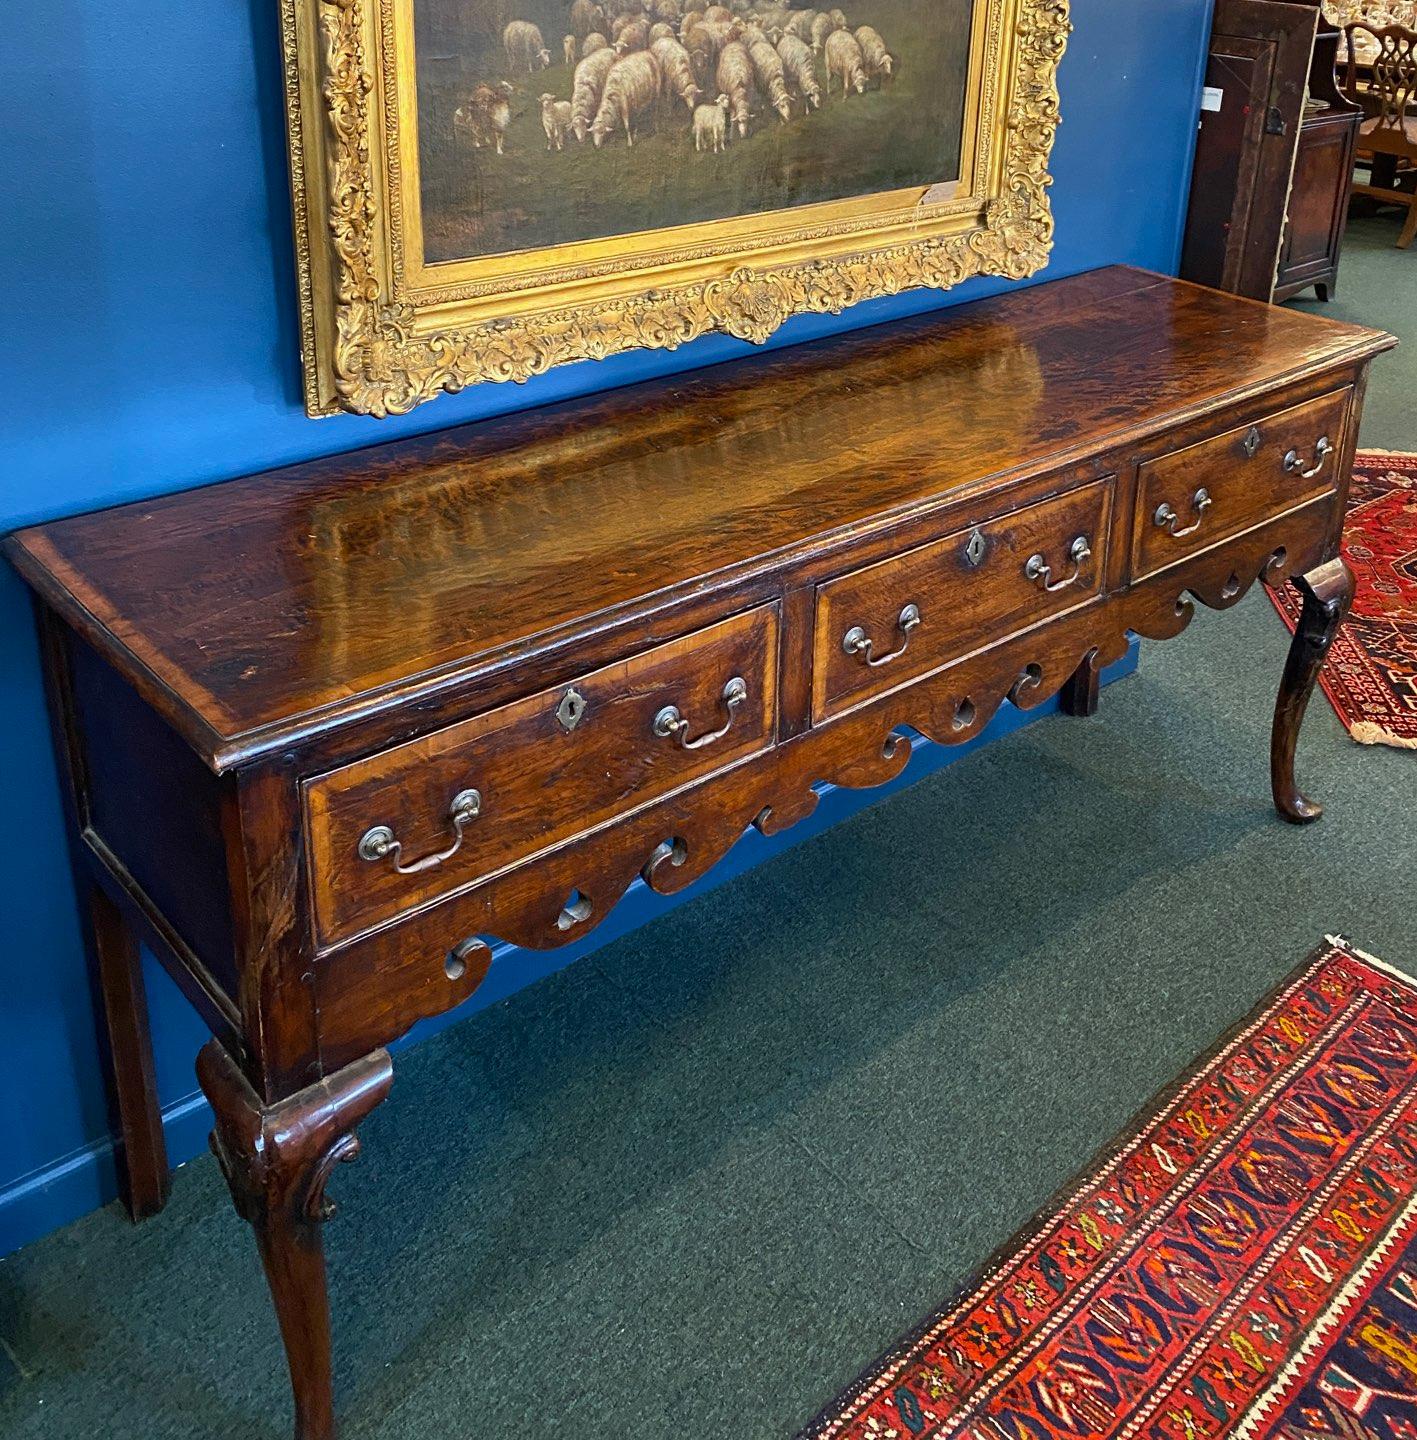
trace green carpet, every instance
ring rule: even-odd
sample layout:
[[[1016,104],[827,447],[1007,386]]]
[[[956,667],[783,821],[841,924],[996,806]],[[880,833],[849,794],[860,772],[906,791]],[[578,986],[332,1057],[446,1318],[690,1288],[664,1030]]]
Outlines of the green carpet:
[[[1347,229],[1337,291],[1331,302],[1319,302],[1310,289],[1290,302],[1292,308],[1388,330],[1406,342],[1377,363],[1366,402],[1362,441],[1368,448],[1417,451],[1417,270],[1417,248],[1400,251],[1394,246],[1404,218],[1395,208],[1386,207],[1376,215],[1352,218]]]
[[[1224,618],[1204,613],[1180,640],[1145,650],[1140,674],[1108,691],[1095,721],[1049,720],[997,744],[418,1049],[398,1064],[393,1098],[364,1126],[365,1158],[335,1178],[343,1213],[329,1228],[345,1440],[476,1440],[503,1435],[754,1440],[788,1435],[881,1349],[954,1289],[1161,1086],[1293,967],[1326,931],[1338,930],[1399,966],[1417,968],[1417,908],[1412,901],[1417,764],[1409,753],[1354,745],[1318,698],[1301,747],[1301,776],[1329,814],[1307,831],[1280,824],[1267,802],[1268,721],[1287,637],[1269,602],[1256,592]],[[137,1230],[106,1210],[0,1264],[0,1435],[9,1440],[285,1437],[288,1401],[281,1354],[255,1256],[210,1160],[180,1172],[169,1212]],[[1417,336],[1417,288],[1363,227],[1351,247],[1339,312]],[[1379,361],[1368,444],[1417,450],[1410,355]]]

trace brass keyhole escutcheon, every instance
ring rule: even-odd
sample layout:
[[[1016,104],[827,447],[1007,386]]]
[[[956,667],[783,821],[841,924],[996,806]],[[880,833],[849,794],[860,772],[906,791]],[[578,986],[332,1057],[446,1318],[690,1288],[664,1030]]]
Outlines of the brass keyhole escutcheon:
[[[1243,448],[1247,458],[1253,458],[1260,448],[1261,440],[1261,435],[1257,426],[1251,426],[1244,439]]]
[[[565,694],[559,703],[555,712],[556,719],[565,731],[569,733],[574,730],[584,715],[589,703],[573,686]]]
[[[965,557],[970,566],[977,568],[982,562],[985,556],[987,544],[981,531],[977,527],[971,535],[965,549]]]

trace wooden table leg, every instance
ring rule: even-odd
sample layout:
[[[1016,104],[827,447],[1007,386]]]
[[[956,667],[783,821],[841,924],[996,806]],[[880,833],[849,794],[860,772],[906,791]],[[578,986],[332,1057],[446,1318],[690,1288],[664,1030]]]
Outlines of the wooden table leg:
[[[1323,663],[1353,600],[1354,576],[1341,556],[1292,580],[1303,599],[1302,612],[1291,643],[1276,705],[1271,742],[1271,771],[1274,803],[1280,815],[1290,823],[1305,824],[1319,819],[1323,807],[1307,798],[1297,787],[1294,770],[1295,752],[1302,721]]]
[[[120,1192],[131,1217],[138,1222],[162,1210],[170,1193],[170,1177],[158,1095],[140,950],[134,933],[118,906],[94,883],[88,882],[87,903],[91,944],[105,1022],[107,1045],[106,1065],[119,1132],[116,1155]]]
[[[1086,718],[1096,714],[1099,707],[1101,668],[1097,652],[1095,648],[1087,654],[1062,689],[1059,696],[1061,710],[1068,715]]]
[[[335,1164],[355,1160],[360,1147],[355,1128],[385,1098],[393,1081],[389,1054],[382,1049],[284,1100],[265,1107],[222,1044],[213,1040],[199,1053],[197,1077],[216,1114],[211,1141],[239,1213],[253,1226],[285,1346],[293,1390],[296,1440],[335,1440],[331,1324],[321,1224],[335,1213],[324,1191]]]

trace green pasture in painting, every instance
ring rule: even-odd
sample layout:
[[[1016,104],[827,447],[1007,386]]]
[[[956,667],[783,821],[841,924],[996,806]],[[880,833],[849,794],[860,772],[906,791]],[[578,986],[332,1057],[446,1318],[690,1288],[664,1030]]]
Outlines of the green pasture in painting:
[[[651,103],[627,81],[621,86],[636,99],[630,144],[616,106],[614,127],[565,129],[583,42],[576,37],[576,66],[568,62],[566,37],[584,28],[591,0],[573,17],[571,0],[414,0],[425,257],[432,264],[777,210],[959,178],[972,0],[848,0],[839,11],[806,11],[795,27],[810,37],[810,18],[822,16],[822,39],[808,64],[821,104],[812,106],[801,65],[774,109],[772,81],[758,64],[740,113],[732,96],[724,117],[724,142],[716,149],[713,114],[697,116],[667,78]],[[738,0],[726,9],[706,10],[715,49],[705,62],[703,34],[690,54],[695,107],[711,107],[721,92],[722,47],[762,36],[773,50],[799,11]],[[621,31],[620,61],[631,59],[650,24],[668,25],[680,45],[691,35],[698,0],[601,0],[595,23]],[[851,46],[825,39],[828,25],[855,40],[864,26],[875,31],[890,58],[888,75],[879,63],[846,89],[826,72],[828,51],[851,53]],[[734,121],[743,114],[746,138]],[[538,31],[546,54],[534,49]]]

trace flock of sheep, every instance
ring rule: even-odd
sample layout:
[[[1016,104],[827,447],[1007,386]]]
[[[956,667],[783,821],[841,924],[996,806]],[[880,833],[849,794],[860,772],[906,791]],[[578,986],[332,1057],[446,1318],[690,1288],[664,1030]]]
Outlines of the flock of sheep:
[[[787,9],[775,4],[751,8],[748,0],[683,11],[680,0],[573,0],[561,51],[565,64],[574,67],[571,99],[540,95],[541,118],[549,150],[563,150],[568,137],[599,146],[622,129],[630,147],[648,122],[683,105],[691,118],[694,150],[716,154],[725,150],[733,130],[746,139],[754,120],[771,111],[783,122],[821,107],[823,99],[817,64],[823,64],[827,97],[838,87],[844,100],[891,79],[896,63],[878,32],[866,24],[852,30],[842,10]],[[454,132],[475,148],[490,147],[502,155],[515,87],[508,81],[480,84],[454,116]],[[538,25],[515,19],[505,27],[503,42],[510,73],[530,76],[550,66],[553,59]]]

